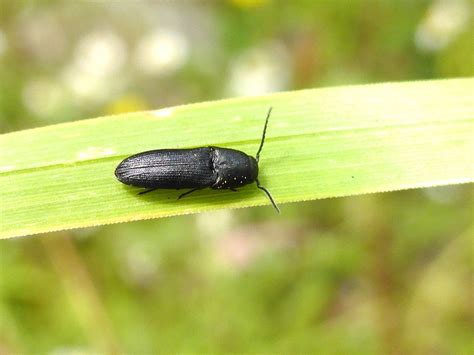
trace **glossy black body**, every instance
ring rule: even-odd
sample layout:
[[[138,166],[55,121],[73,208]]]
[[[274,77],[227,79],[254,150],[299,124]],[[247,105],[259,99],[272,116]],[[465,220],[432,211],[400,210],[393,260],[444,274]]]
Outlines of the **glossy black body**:
[[[115,173],[118,180],[125,184],[143,188],[182,189],[198,189],[208,187],[215,189],[234,189],[254,182],[258,176],[258,164],[254,158],[238,150],[216,147],[204,147],[191,149],[168,149],[147,151],[128,157],[117,166]]]
[[[263,147],[267,127],[272,108],[270,107],[267,114],[260,144],[255,158],[237,150],[217,147],[205,147],[190,149],[167,149],[147,151],[126,158],[116,168],[115,175],[119,181],[125,184],[149,189],[138,193],[142,194],[150,192],[156,189],[191,189],[181,194],[178,199],[195,191],[208,187],[214,189],[230,189],[237,192],[236,188],[255,182],[258,189],[262,190],[268,197],[276,211],[280,212],[270,193],[258,180],[258,165],[260,153]]]

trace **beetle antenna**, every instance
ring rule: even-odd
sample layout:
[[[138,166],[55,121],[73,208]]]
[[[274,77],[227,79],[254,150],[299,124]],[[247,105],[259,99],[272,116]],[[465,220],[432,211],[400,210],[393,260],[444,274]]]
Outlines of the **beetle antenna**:
[[[256,156],[256,160],[258,164],[259,161],[259,157],[261,150],[262,150],[265,138],[266,131],[268,122],[272,109],[272,107],[270,107],[268,112],[267,115],[265,123],[263,132],[261,141],[260,146],[258,150]]]
[[[280,211],[278,207],[272,197],[270,193],[265,187],[261,186],[259,181],[260,180],[256,179],[256,183],[258,188],[264,191],[267,196],[270,200],[273,206],[277,212],[278,213],[280,213]]]

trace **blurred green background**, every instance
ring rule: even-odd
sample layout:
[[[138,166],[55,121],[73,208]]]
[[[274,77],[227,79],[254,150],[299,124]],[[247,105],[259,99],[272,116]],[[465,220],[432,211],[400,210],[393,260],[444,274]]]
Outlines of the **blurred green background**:
[[[282,205],[279,217],[270,207],[234,210],[62,232],[0,241],[0,353],[76,354],[81,353],[231,353],[472,354],[473,350],[473,185],[462,185]],[[128,111],[152,109],[193,102],[287,90],[349,84],[470,76],[474,75],[473,2],[466,0],[342,0],[116,1],[27,1],[1,0],[0,5],[0,133]]]

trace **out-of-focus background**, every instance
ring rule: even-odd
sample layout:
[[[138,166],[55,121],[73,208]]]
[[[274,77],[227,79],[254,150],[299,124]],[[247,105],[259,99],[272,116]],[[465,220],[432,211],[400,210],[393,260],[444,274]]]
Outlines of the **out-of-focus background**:
[[[279,217],[270,207],[234,210],[78,230],[0,241],[0,353],[76,354],[80,353],[233,352],[338,353],[383,354],[467,354],[473,352],[473,186],[452,186],[282,205]],[[277,91],[350,84],[470,76],[474,75],[473,4],[470,0],[339,0],[119,1],[26,1],[0,0],[0,133],[110,114]]]

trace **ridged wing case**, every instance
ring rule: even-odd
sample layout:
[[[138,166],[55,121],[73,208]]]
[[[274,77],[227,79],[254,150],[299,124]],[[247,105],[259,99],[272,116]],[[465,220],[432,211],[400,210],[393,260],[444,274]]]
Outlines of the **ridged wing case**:
[[[216,179],[216,173],[213,171],[212,154],[211,148],[205,147],[204,148],[184,149],[172,149],[154,150],[140,153],[129,157],[121,162],[115,170],[115,174],[119,181],[125,184],[139,187],[150,188],[160,188],[171,189],[210,187]]]

